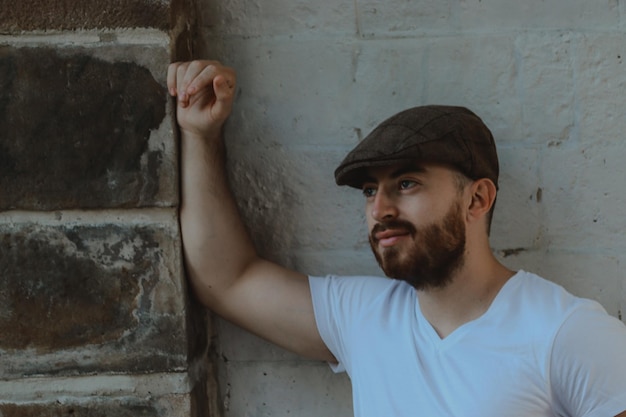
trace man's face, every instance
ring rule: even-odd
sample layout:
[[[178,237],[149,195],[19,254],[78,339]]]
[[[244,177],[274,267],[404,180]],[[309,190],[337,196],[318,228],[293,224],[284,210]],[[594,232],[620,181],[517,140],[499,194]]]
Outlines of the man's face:
[[[452,280],[454,272],[463,265],[465,250],[465,220],[462,203],[462,196],[457,175],[447,167],[431,164],[425,164],[417,166],[394,166],[374,169],[370,170],[370,179],[364,184],[363,191],[367,200],[366,206],[369,229],[369,240],[376,259],[387,276],[406,281],[418,290],[444,287]]]

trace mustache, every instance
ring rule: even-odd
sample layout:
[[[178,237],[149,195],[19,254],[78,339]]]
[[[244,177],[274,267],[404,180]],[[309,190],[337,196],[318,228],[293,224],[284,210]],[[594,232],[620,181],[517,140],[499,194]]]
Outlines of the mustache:
[[[375,224],[370,233],[370,240],[374,242],[379,241],[375,237],[377,233],[386,231],[387,230],[401,230],[405,231],[411,235],[411,236],[415,236],[417,234],[417,230],[415,226],[411,223],[407,221],[396,219],[388,221]]]

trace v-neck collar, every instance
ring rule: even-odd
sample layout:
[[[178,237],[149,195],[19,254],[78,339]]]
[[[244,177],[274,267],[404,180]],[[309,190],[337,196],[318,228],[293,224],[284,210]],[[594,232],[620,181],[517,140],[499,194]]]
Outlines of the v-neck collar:
[[[520,279],[523,271],[519,269],[511,278],[507,280],[499,291],[486,311],[478,317],[463,324],[457,328],[447,336],[445,338],[441,338],[432,325],[425,317],[421,310],[418,297],[416,295],[416,315],[419,327],[426,335],[436,349],[442,349],[455,344],[474,327],[498,312],[503,307],[504,299],[508,298],[507,294],[514,290],[515,282]]]

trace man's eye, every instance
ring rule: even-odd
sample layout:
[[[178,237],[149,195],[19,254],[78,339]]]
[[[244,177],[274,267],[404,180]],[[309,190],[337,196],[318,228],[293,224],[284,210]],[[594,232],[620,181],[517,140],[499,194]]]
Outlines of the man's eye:
[[[367,197],[371,197],[375,196],[376,192],[376,189],[373,187],[364,187],[362,191],[364,196]]]
[[[409,180],[401,180],[399,184],[400,189],[402,189],[402,190],[411,188],[417,184],[415,181]]]

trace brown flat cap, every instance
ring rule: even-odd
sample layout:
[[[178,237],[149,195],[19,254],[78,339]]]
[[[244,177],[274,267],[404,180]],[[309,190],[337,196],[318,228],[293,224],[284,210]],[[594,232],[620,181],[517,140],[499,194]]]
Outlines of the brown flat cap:
[[[334,173],[337,185],[347,185],[357,188],[362,187],[368,168],[392,165],[404,162],[415,161],[450,164],[471,179],[489,178],[498,186],[499,164],[494,139],[489,129],[477,115],[463,107],[430,105],[412,108],[401,112],[384,121],[377,127],[346,156]]]

